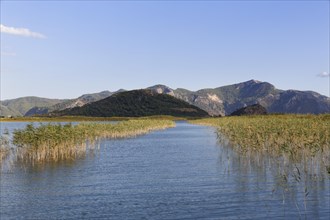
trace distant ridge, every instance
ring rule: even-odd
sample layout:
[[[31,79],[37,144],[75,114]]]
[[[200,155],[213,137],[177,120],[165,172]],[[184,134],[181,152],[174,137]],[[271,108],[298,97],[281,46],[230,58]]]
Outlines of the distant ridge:
[[[215,88],[203,89],[196,91],[191,91],[183,88],[175,89],[159,84],[146,88],[160,94],[166,94],[182,100],[192,105],[196,106],[214,116],[221,115],[228,115],[240,108],[255,104],[259,104],[265,107],[268,113],[286,113],[309,114],[315,114],[330,113],[330,98],[311,91],[283,90],[276,89],[273,85],[267,82],[263,82],[256,80],[249,80],[249,81]],[[46,114],[54,111],[58,111],[70,108],[80,107],[93,102],[98,101],[126,90],[119,90],[114,92],[106,91],[98,93],[82,95],[76,99],[61,100],[59,99],[48,99],[36,97],[26,97],[10,100],[1,101],[0,115],[27,116],[38,114]]]
[[[67,100],[61,99],[53,99],[43,98],[32,96],[26,96],[28,97],[23,97],[15,99],[1,101],[0,106],[0,115],[2,116],[6,116],[10,115],[15,116],[21,116],[25,115],[25,113],[36,106],[40,107],[44,108],[43,107],[47,108],[59,103],[66,101]]]

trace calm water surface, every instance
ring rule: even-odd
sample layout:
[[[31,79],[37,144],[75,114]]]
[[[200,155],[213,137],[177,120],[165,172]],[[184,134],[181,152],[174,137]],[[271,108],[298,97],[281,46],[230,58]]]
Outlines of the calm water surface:
[[[329,175],[325,174],[323,177],[299,182],[283,182],[281,178],[267,162],[261,165],[244,159],[227,147],[219,145],[214,129],[207,127],[178,122],[176,128],[159,131],[135,138],[116,140],[105,140],[101,141],[99,150],[73,162],[64,162],[42,166],[21,167],[17,165],[9,169],[3,169],[1,173],[0,210],[0,219],[162,219],[330,219],[330,186]],[[3,123],[1,127],[9,126],[21,128],[26,126],[21,124],[7,124]]]

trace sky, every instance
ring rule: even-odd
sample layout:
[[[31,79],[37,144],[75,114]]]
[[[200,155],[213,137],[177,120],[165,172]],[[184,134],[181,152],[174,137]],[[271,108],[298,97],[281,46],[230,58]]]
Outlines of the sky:
[[[194,91],[205,88],[213,88],[246,81],[252,79],[268,82],[280,89],[311,90],[329,96],[330,90],[329,65],[329,1],[43,1],[1,1],[1,100],[27,96],[35,96],[51,98],[75,98],[83,94],[108,90],[113,91],[123,88],[128,90],[144,88],[157,84],[164,84],[172,88],[185,88]]]

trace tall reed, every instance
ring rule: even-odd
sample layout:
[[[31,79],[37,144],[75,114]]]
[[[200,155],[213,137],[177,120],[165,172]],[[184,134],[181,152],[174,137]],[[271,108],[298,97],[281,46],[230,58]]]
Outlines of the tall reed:
[[[5,136],[0,136],[0,167],[2,163],[2,162],[8,155],[10,151],[10,143],[9,139]]]
[[[103,123],[82,123],[77,125],[67,124],[63,125],[59,124],[42,124],[38,126],[31,124],[27,125],[25,129],[21,130],[15,130],[13,134],[13,144],[19,148],[18,159],[25,161],[39,162],[48,161],[55,161],[67,159],[73,159],[81,155],[85,154],[87,150],[94,147],[96,141],[101,138],[117,138],[132,137],[138,135],[145,134],[151,131],[175,126],[175,122],[168,120],[153,120],[131,120],[119,122],[117,124]]]
[[[266,116],[247,116],[233,117],[213,118],[190,121],[191,123],[214,126],[218,131],[218,137],[223,141],[227,140],[235,149],[241,153],[248,154],[264,154],[271,155],[288,159],[293,162],[300,162],[304,161],[308,163],[316,157],[324,164],[328,171],[330,167],[330,115],[270,115]]]

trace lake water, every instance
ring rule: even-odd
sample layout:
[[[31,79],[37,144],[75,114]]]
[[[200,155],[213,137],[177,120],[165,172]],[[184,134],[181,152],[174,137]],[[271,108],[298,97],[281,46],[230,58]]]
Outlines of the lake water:
[[[264,159],[261,165],[242,157],[228,147],[219,144],[214,128],[193,125],[182,122],[177,122],[177,127],[133,138],[114,140],[103,140],[100,144],[100,149],[72,162],[49,163],[43,166],[22,167],[17,164],[10,168],[3,168],[1,175],[0,219],[162,219],[326,219],[330,218],[330,179],[327,173],[316,178],[305,176],[305,181],[283,181],[283,177]],[[8,126],[8,130],[25,127],[25,123],[2,123],[1,130]]]

